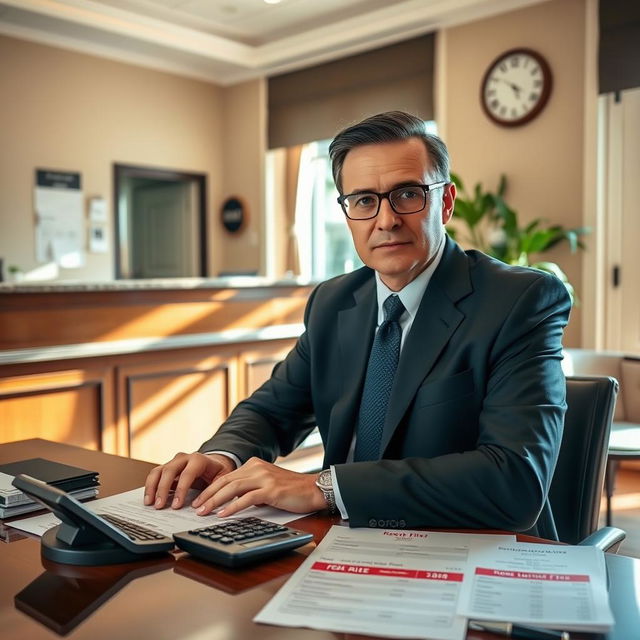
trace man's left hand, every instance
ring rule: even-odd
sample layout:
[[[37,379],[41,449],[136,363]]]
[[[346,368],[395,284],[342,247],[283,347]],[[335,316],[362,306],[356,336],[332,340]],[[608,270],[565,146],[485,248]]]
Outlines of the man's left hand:
[[[324,509],[327,505],[322,493],[315,483],[317,475],[300,473],[286,470],[257,458],[252,458],[236,470],[219,477],[192,502],[192,506],[196,508],[199,515],[205,515],[229,501],[227,506],[216,515],[229,516],[253,505],[267,505],[295,513],[306,513]]]

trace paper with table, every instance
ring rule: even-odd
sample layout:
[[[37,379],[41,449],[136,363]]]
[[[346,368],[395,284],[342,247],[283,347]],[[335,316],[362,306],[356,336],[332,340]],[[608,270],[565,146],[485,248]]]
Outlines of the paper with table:
[[[143,495],[144,487],[85,503],[86,507],[97,513],[108,513],[151,529],[170,537],[173,533],[195,528],[209,526],[222,519],[213,514],[202,516],[197,515],[194,509],[189,506],[176,510],[168,508],[160,510],[143,504]],[[49,512],[42,515],[10,522],[5,524],[25,532],[41,536],[50,528],[60,524],[60,520]],[[236,517],[254,516],[280,524],[284,524],[305,515],[287,512],[270,507],[251,507],[238,513]],[[186,504],[189,505],[198,492],[194,489],[187,497]]]
[[[604,555],[596,548],[516,542],[515,537],[418,531],[355,529],[334,526],[321,543],[253,621],[262,623],[391,637],[455,640],[465,637],[468,620],[503,621],[564,630],[604,631],[612,626],[613,620],[608,601]]]
[[[457,613],[459,595],[468,563],[469,550],[476,546],[493,548],[498,540],[514,542],[516,537],[401,530],[354,529],[334,525],[323,540],[279,592],[253,620],[259,622],[288,626],[406,638],[432,638],[438,640],[461,640],[466,634],[466,619]]]
[[[493,548],[473,548],[469,559],[474,571],[463,587],[460,613],[476,620],[503,620],[515,623],[573,631],[604,632],[614,623],[608,599],[604,554],[597,548],[590,546],[573,546],[527,543],[501,544]]]

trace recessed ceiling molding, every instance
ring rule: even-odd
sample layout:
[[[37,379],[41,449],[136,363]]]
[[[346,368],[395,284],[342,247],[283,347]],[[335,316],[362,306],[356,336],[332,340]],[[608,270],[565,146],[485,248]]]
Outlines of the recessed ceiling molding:
[[[102,30],[186,52],[242,65],[250,65],[255,52],[250,46],[217,36],[152,18],[86,0],[2,0],[2,4],[63,20],[82,26],[97,28]]]
[[[470,21],[545,1],[541,0],[400,0],[391,5],[289,36],[283,37],[255,46],[188,27],[88,0],[0,0],[0,33],[34,41],[226,85],[297,69],[383,46],[445,27]]]

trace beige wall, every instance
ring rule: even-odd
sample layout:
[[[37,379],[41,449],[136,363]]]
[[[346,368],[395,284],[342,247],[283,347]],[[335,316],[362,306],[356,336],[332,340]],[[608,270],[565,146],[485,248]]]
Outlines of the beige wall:
[[[261,240],[264,226],[264,173],[266,142],[266,88],[264,80],[256,80],[223,89],[223,120],[224,124],[223,141],[223,199],[232,196],[239,197],[246,205],[248,215],[246,225],[237,232],[229,235],[220,225],[218,213],[214,226],[223,236],[221,248],[221,267],[226,271],[263,271],[264,259]]]
[[[116,162],[205,173],[208,177],[210,218],[214,217],[222,194],[224,90],[211,84],[24,41],[0,36],[0,85],[2,92],[0,109],[0,257],[27,270],[35,268],[33,201],[34,171],[36,167],[82,172],[84,196],[104,196],[109,203],[110,219],[108,231],[111,248],[109,254],[88,254],[85,268],[60,271],[61,279],[109,279],[113,277],[112,163]],[[216,215],[210,222],[210,269],[215,274],[222,267],[222,232]]]
[[[446,138],[452,158],[453,169],[462,177],[467,188],[480,180],[487,188],[495,189],[500,174],[505,173],[508,179],[507,201],[526,222],[538,217],[567,226],[581,226],[583,217],[583,155],[585,40],[585,4],[583,0],[552,0],[539,5],[447,30],[445,34],[443,80],[446,93],[438,103],[445,107]],[[501,52],[514,47],[530,47],[546,57],[552,69],[554,85],[552,94],[545,110],[533,121],[525,126],[511,129],[497,126],[488,120],[482,111],[479,98],[480,84],[486,68]],[[580,255],[571,255],[567,246],[563,245],[546,254],[546,258],[559,263],[580,295],[583,287]],[[581,309],[577,306],[574,310],[565,338],[566,346],[580,345]]]

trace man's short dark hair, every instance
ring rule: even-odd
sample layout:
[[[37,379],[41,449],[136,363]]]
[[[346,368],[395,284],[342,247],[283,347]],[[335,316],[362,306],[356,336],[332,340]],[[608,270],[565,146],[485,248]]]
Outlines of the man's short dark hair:
[[[427,133],[425,121],[404,111],[390,111],[372,116],[356,124],[349,126],[336,135],[329,148],[333,177],[338,190],[342,195],[342,169],[345,158],[349,151],[358,146],[399,141],[415,137],[421,139],[425,144],[429,158],[432,163],[432,179],[439,181],[450,181],[449,168],[449,157],[446,145],[438,136]]]

